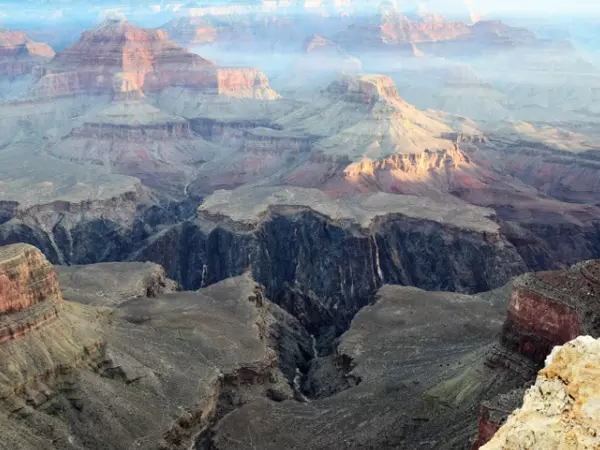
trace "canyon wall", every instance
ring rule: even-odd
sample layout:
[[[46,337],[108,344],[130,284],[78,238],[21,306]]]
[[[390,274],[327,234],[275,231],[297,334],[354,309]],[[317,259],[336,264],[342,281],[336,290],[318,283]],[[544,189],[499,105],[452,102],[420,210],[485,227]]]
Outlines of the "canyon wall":
[[[585,335],[554,349],[546,361],[546,367],[540,372],[534,385],[525,394],[523,405],[512,414],[489,443],[480,448],[484,450],[514,450],[526,447],[532,450],[552,450],[562,448],[587,448],[592,449],[600,447],[600,427],[598,422],[600,398],[600,341]]]
[[[17,244],[0,248],[0,343],[19,338],[23,334],[36,329],[56,318],[62,301],[62,297],[59,287],[56,273],[43,254],[35,247],[24,244]]]
[[[255,279],[266,287],[267,295],[297,317],[311,329],[330,326],[343,330],[358,310],[367,303],[375,291],[385,283],[419,286],[427,289],[466,292],[482,291],[501,285],[513,276],[526,269],[516,251],[498,236],[444,226],[434,222],[399,216],[388,217],[371,230],[360,231],[350,225],[342,225],[313,212],[290,207],[271,212],[272,217],[249,229],[235,223],[204,218],[176,226],[162,233],[136,255],[136,259],[153,261],[164,266],[169,277],[175,279],[188,289],[195,289],[241,273],[250,268]]]
[[[518,358],[526,358],[520,364],[507,366],[511,371],[520,370],[529,361],[539,368],[556,346],[560,346],[574,339],[581,334],[588,334],[596,337],[600,336],[600,313],[598,308],[600,299],[600,261],[595,260],[577,264],[568,270],[547,272],[523,275],[514,281],[507,317],[500,338],[500,347],[505,354]],[[479,434],[473,448],[476,449],[485,444],[504,423],[511,411],[519,406],[522,390],[503,394],[483,403],[481,410]],[[488,364],[492,362],[493,356],[488,359]],[[504,358],[496,359],[501,362]],[[510,357],[503,360],[509,361]]]

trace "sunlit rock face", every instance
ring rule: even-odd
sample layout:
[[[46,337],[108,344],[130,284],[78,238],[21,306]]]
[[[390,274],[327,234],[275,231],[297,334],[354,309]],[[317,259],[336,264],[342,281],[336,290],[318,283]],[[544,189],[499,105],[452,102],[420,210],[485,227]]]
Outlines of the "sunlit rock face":
[[[60,300],[60,293],[55,272],[42,253],[34,247],[22,244],[17,244],[0,249],[0,314],[22,311],[34,305],[50,299]]]
[[[597,334],[598,319],[597,304],[600,291],[599,266],[598,260],[579,264],[567,271],[546,272],[526,275],[518,279],[515,283],[509,306],[508,318],[504,328],[502,340],[509,347],[537,362],[543,362],[554,346],[563,344],[583,333]]]
[[[487,367],[507,367],[510,374],[521,373],[531,364],[539,369],[556,346],[561,346],[568,351],[573,348],[573,344],[568,342],[581,335],[600,336],[600,325],[598,303],[600,296],[600,261],[593,260],[577,264],[568,270],[544,272],[524,275],[514,280],[507,315],[500,338],[500,343],[486,360]],[[518,389],[502,392],[482,404],[477,438],[472,448],[477,449],[486,444],[505,422],[509,428],[501,432],[502,440],[496,439],[486,449],[506,448],[511,449],[523,445],[527,448],[559,448],[551,435],[562,440],[560,419],[552,412],[545,418],[539,415],[539,410],[524,410],[533,391],[527,394],[524,409],[506,422],[512,410],[520,405],[524,390],[529,385],[525,384]],[[529,430],[525,432],[526,424],[508,432],[513,427],[512,423],[526,422],[531,418],[531,425],[544,423],[559,427],[547,436],[531,431],[538,437],[530,442]],[[542,388],[542,397],[551,402],[553,395],[544,389],[548,386],[548,379],[534,389]],[[538,383],[548,372],[548,367],[538,376]],[[558,402],[566,399],[553,398]],[[577,348],[581,342],[575,341]],[[568,378],[563,378],[568,386]],[[572,407],[565,403],[566,408]],[[597,448],[593,446],[584,448]]]
[[[0,76],[15,77],[30,73],[34,67],[45,62],[54,56],[54,52],[49,45],[31,40],[25,33],[13,31],[2,31],[0,28]]]
[[[142,29],[123,20],[108,20],[94,30],[83,33],[79,41],[67,49],[59,53],[50,63],[36,70],[36,76],[40,79],[32,89],[32,94],[37,97],[53,97],[78,93],[113,93],[115,74],[124,74],[124,78],[144,92],[156,92],[173,85],[188,87],[217,94],[229,94],[241,97],[255,96],[257,90],[269,90],[267,77],[255,69],[229,69],[217,68],[214,63],[188,51],[184,48],[169,40],[166,32],[161,30]]]
[[[574,449],[578,448],[593,449],[600,447],[600,406],[600,340],[587,336],[578,338],[560,347],[556,347],[546,361],[546,367],[539,373],[535,385],[528,390],[524,398],[523,406],[512,414],[490,442],[481,448],[485,450],[514,450],[524,448],[536,450]]]
[[[24,244],[17,244],[5,247],[0,247],[0,342],[18,338],[29,331],[36,329],[56,317],[62,300],[55,271],[42,253],[34,247]]]

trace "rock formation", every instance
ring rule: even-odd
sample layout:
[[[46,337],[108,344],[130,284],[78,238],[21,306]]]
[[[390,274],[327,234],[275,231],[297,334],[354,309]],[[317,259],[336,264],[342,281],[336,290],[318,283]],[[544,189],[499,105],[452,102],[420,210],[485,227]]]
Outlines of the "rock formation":
[[[504,308],[503,291],[485,297],[423,291],[418,289],[396,286],[384,286],[377,293],[373,302],[358,313],[348,331],[340,337],[333,354],[321,353],[311,363],[304,385],[310,397],[310,403],[300,404],[289,403],[275,404],[263,401],[249,403],[221,420],[214,428],[212,444],[215,449],[241,449],[253,444],[266,450],[282,448],[339,449],[388,448],[437,448],[448,436],[443,434],[454,418],[445,415],[445,427],[429,427],[430,415],[421,400],[423,393],[444,378],[460,372],[476,358],[479,348],[488,344],[499,329]],[[252,420],[258,416],[265,419],[260,421]],[[466,443],[459,440],[457,447]]]
[[[587,448],[591,449],[600,447],[600,427],[598,423],[600,398],[600,379],[598,375],[600,362],[600,341],[585,335],[554,349],[547,359],[545,368],[540,371],[535,384],[526,393],[522,407],[516,410],[488,444],[482,446],[482,450],[502,449],[507,450],[526,448],[532,449]]]
[[[137,177],[148,186],[179,192],[193,171],[195,166],[215,157],[219,148],[194,135],[187,120],[183,118],[171,115],[153,106],[147,102],[143,93],[128,73],[117,73],[114,78],[115,99],[108,107],[86,117],[82,126],[74,129],[65,137],[53,145],[47,146],[46,151],[55,157],[83,164],[106,166],[116,172]]]
[[[34,330],[51,320],[55,319],[62,302],[62,296],[59,288],[56,274],[52,267],[42,253],[34,247],[23,244],[17,244],[0,248],[0,319],[1,325],[0,342],[18,338],[29,331]]]
[[[281,401],[294,395],[291,378],[310,350],[309,338],[293,318],[269,302],[262,289],[247,276],[239,277],[197,292],[167,293],[170,284],[158,266],[137,263],[67,268],[61,269],[61,279],[65,284],[65,300],[63,304],[53,269],[35,248],[21,244],[1,249],[0,290],[4,304],[24,304],[22,290],[39,302],[22,310],[3,313],[0,319],[15,329],[12,339],[0,341],[0,420],[3,430],[2,448],[21,449],[59,447],[81,449],[108,445],[113,448],[183,449],[202,439],[212,422],[248,401],[263,397]],[[62,305],[53,321],[31,322],[42,304]],[[27,328],[16,333],[15,320],[24,320],[27,314]],[[103,307],[99,309],[71,302],[75,300]],[[9,282],[19,283],[16,289],[5,289]]]
[[[163,294],[175,292],[178,286],[174,281],[167,278],[162,267],[152,263],[131,263],[103,263],[91,265],[61,266],[54,266],[57,272],[61,290],[70,301],[97,306],[106,306],[115,307],[136,298],[154,298]]]
[[[214,63],[203,58],[168,40],[168,35],[164,31],[139,28],[123,20],[108,20],[94,30],[83,33],[79,41],[67,49],[62,51],[50,62],[35,73],[39,80],[32,90],[32,96],[43,98],[82,93],[113,93],[115,75],[123,73],[141,90],[148,93],[154,93],[174,85],[187,87],[204,92],[253,98],[267,95],[262,91],[269,91],[268,84],[265,75],[254,69],[224,69],[216,67]]]
[[[511,367],[511,372],[522,370],[523,364],[530,361],[539,367],[551,352],[553,347],[562,345],[582,334],[600,337],[600,331],[597,311],[598,291],[600,289],[599,268],[600,261],[588,261],[574,266],[568,270],[524,275],[515,280],[510,298],[507,318],[500,339],[501,348],[508,350],[509,354],[525,357],[522,363]],[[506,390],[482,405],[478,438],[473,447],[475,449],[486,443],[502,425],[512,410],[517,407],[522,394],[522,389],[509,394]],[[498,357],[493,353],[488,358],[488,364]]]
[[[462,204],[448,204],[411,197],[386,194],[368,194],[336,199],[316,189],[262,187],[216,192],[200,206],[198,219],[168,229],[135,255],[136,259],[153,261],[164,266],[168,275],[190,289],[208,285],[251,268],[255,279],[264,285],[268,296],[301,319],[315,333],[319,328],[342,330],[371,293],[385,283],[409,284],[431,289],[442,289],[472,292],[499,286],[512,276],[526,270],[513,246],[503,240],[496,224],[487,217],[491,211]],[[496,261],[494,270],[487,262]],[[460,249],[459,253],[450,252],[450,248]]]
[[[486,52],[529,45],[538,43],[535,36],[527,30],[508,26],[499,21],[479,21],[473,24],[457,21],[448,21],[440,17],[425,16],[409,17],[394,10],[388,10],[376,16],[357,21],[335,37],[346,49],[397,49],[404,50],[404,54],[416,56],[413,47],[416,43],[420,52],[440,56],[453,56],[485,51]]]
[[[503,335],[503,342],[506,346],[527,356],[537,362],[543,362],[554,346],[563,344],[582,334],[597,334],[598,319],[597,306],[600,290],[599,266],[597,262],[588,262],[576,265],[568,271],[556,272],[546,272],[526,275],[516,280],[510,302],[508,316]]]
[[[54,52],[51,47],[46,44],[33,41],[25,33],[14,31],[6,31],[0,30],[0,77],[8,77],[12,78],[31,73],[35,67],[48,61],[54,56]]]
[[[210,43],[214,42],[218,37],[218,29],[208,21],[206,17],[199,16],[193,17],[187,17],[183,16],[172,20],[162,27],[169,35],[173,39],[186,45],[194,45]]]

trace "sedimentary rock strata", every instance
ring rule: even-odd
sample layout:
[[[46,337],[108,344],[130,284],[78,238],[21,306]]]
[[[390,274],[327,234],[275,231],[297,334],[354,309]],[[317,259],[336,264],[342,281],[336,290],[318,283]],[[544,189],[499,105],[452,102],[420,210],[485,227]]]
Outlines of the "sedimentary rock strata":
[[[241,449],[253,444],[260,448],[269,449],[288,448],[335,449],[434,447],[444,442],[444,432],[428,425],[429,417],[421,397],[426,390],[451,374],[458,373],[476,358],[477,348],[491,341],[495,331],[499,330],[504,307],[501,295],[484,298],[445,293],[436,293],[396,286],[383,286],[376,295],[374,303],[358,313],[349,329],[341,338],[334,354],[313,359],[306,383],[314,396],[309,403],[299,404],[290,403],[274,404],[263,401],[249,403],[221,420],[215,428],[212,444],[217,449]],[[332,373],[338,373],[337,386]],[[265,420],[258,421],[251,419],[258,416]]]
[[[0,30],[0,76],[12,78],[31,73],[33,68],[46,62],[54,56],[54,52],[50,46],[46,44],[33,41],[24,33],[15,31],[8,31]]]
[[[119,73],[126,73],[133,83],[145,92],[157,92],[174,85],[190,87],[200,91],[246,97],[254,97],[259,90],[269,91],[267,78],[256,69],[219,69],[211,62],[170,41],[166,32],[139,28],[125,21],[109,20],[94,30],[83,33],[80,40],[72,46],[56,55],[52,61],[35,72],[39,80],[32,90],[32,95],[36,97],[55,97],[83,92],[90,93],[113,92],[113,77]]]
[[[153,261],[165,266],[168,275],[188,288],[197,288],[242,272],[251,267],[255,279],[266,286],[268,296],[293,313],[314,330],[333,325],[344,328],[353,315],[383,283],[393,283],[413,285],[435,289],[478,291],[504,284],[511,275],[524,270],[519,254],[498,233],[497,225],[486,216],[490,211],[465,205],[423,201],[414,197],[379,194],[342,198],[331,197],[316,189],[284,188],[241,188],[232,192],[221,191],[208,198],[200,208],[198,219],[166,230],[136,254],[135,259]],[[497,261],[493,268],[487,264],[491,260]],[[450,248],[461,251],[448,253]]]
[[[1,276],[0,314],[4,314],[23,311],[30,307],[47,300],[55,300],[60,301],[61,297],[55,272],[50,264],[39,250],[23,243],[1,248],[0,256]]]
[[[503,343],[538,362],[543,362],[554,346],[563,344],[582,334],[598,333],[597,303],[600,281],[597,277],[598,271],[598,262],[590,262],[578,264],[568,271],[558,272],[548,272],[526,275],[517,280],[511,297],[507,321],[503,335]]]
[[[55,319],[61,306],[62,298],[56,274],[51,265],[40,251],[34,247],[24,244],[16,244],[5,247],[0,247],[0,343],[20,338],[26,333],[39,328],[48,322]]]
[[[247,276],[234,278],[198,292],[168,293],[173,286],[158,266],[138,263],[123,263],[97,266],[62,268],[60,277],[65,285],[65,302],[54,320],[32,327],[15,339],[0,341],[0,419],[3,429],[2,448],[24,449],[66,445],[71,448],[91,448],[100,442],[113,448],[187,448],[201,438],[213,421],[244,403],[260,397],[274,398],[278,401],[292,397],[291,379],[284,378],[283,371],[293,376],[297,365],[305,364],[310,345],[308,336],[294,319],[266,299],[262,289]],[[28,254],[30,263],[36,262],[40,252],[29,246],[2,247],[2,268],[14,268],[9,264],[23,252]],[[0,319],[35,310],[39,305],[53,301],[48,299],[19,312],[3,314]],[[72,301],[102,306],[98,310]],[[19,292],[6,294],[19,298]],[[53,269],[43,260],[48,271]]]
[[[97,306],[117,306],[132,299],[146,297],[153,298],[160,295],[177,291],[177,283],[167,278],[162,267],[152,263],[133,263],[103,263],[91,265],[61,266],[54,266],[57,272],[61,290],[70,301]]]
[[[522,407],[516,410],[488,444],[480,448],[485,450],[504,449],[508,450],[526,447],[532,449],[587,448],[591,449],[600,447],[600,431],[598,419],[600,412],[598,408],[600,381],[598,376],[600,360],[600,342],[589,336],[578,338],[560,347],[556,347],[546,361],[546,367],[540,371],[535,384],[526,393]]]
[[[582,334],[600,336],[597,307],[600,284],[598,261],[588,261],[576,265],[568,270],[524,275],[515,280],[510,298],[507,317],[500,339],[502,351],[520,358],[526,358],[522,362],[506,364],[507,358],[497,358],[492,352],[488,357],[486,365],[501,363],[513,373],[520,372],[530,361],[539,367],[555,346],[560,346]],[[483,403],[481,411],[479,434],[473,448],[478,448],[486,443],[505,421],[512,409],[518,407],[522,389],[509,393],[506,389],[497,396]]]

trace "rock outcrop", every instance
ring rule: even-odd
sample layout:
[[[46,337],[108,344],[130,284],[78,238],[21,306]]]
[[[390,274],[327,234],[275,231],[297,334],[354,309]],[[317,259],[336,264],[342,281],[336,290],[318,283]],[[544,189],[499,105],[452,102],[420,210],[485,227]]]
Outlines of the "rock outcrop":
[[[127,449],[139,446],[150,449],[182,449],[202,440],[213,422],[246,402],[262,398],[280,401],[293,397],[292,378],[298,365],[305,365],[310,349],[309,336],[294,319],[265,298],[263,289],[246,275],[228,280],[197,292],[168,293],[173,286],[158,266],[137,262],[84,267],[62,268],[60,278],[65,284],[65,300],[55,320],[28,325],[27,332],[0,341],[0,420],[3,431],[2,448],[23,450],[54,447]],[[2,300],[16,305],[23,296],[17,291],[5,290],[5,278],[28,283],[30,293],[39,297],[39,303],[22,310],[0,315],[1,324],[26,312],[31,317],[39,305],[61,302],[56,282],[50,290],[42,275],[55,272],[36,248],[20,244],[1,249],[0,266],[4,272],[0,277]],[[27,273],[38,278],[27,279]]]
[[[600,284],[599,271],[600,261],[589,261],[575,265],[569,270],[528,274],[518,278],[514,282],[508,308],[508,314],[500,338],[500,347],[496,348],[487,358],[486,365],[504,366],[509,369],[508,376],[523,370],[530,362],[539,367],[551,352],[554,347],[562,345],[582,334],[588,334],[595,337],[600,336],[600,323],[598,313],[598,304]],[[504,423],[512,410],[519,406],[523,388],[512,392],[505,391],[482,403],[478,437],[473,446],[474,450],[485,444]],[[516,357],[524,359],[516,364],[506,362]]]
[[[475,292],[502,285],[512,276],[526,270],[518,253],[498,233],[497,225],[486,216],[490,211],[461,204],[446,204],[414,197],[385,194],[367,194],[345,198],[335,198],[315,189],[265,187],[216,192],[200,207],[198,219],[165,230],[135,256],[139,260],[150,260],[164,266],[168,275],[190,290],[208,285],[251,268],[255,279],[264,285],[268,296],[296,316],[313,331],[330,327],[343,331],[358,309],[364,306],[375,290],[385,283],[416,285],[424,288]],[[495,261],[493,270],[490,261]]]
[[[516,410],[488,444],[480,448],[484,450],[509,450],[525,448],[536,450],[553,450],[563,448],[579,448],[594,449],[600,447],[600,428],[598,418],[600,414],[600,340],[587,336],[578,338],[560,347],[556,347],[548,358],[544,369],[540,371],[535,384],[526,393],[522,407]]]
[[[62,302],[62,296],[59,287],[56,273],[45,257],[39,250],[32,246],[24,244],[17,244],[0,248],[0,343],[20,338],[23,334],[36,329],[56,318]]]
[[[61,301],[61,296],[56,275],[50,264],[39,250],[32,246],[21,244],[17,244],[1,248],[0,257],[0,314],[5,314],[23,311],[46,300]]]
[[[125,73],[130,82],[146,93],[156,93],[170,86],[182,86],[209,93],[254,98],[258,96],[276,96],[269,90],[267,77],[256,69],[225,69],[216,67],[214,63],[203,58],[170,41],[166,32],[140,28],[122,20],[108,20],[94,30],[83,33],[80,40],[69,48],[58,53],[52,61],[35,72],[39,80],[32,89],[32,96],[42,98],[82,93],[113,93],[115,75]]]
[[[31,40],[25,33],[14,31],[6,31],[0,30],[0,77],[7,77],[12,78],[31,73],[35,67],[48,61],[55,55],[53,50],[49,45]]]
[[[336,36],[336,40],[340,42],[345,48],[354,49],[402,49],[406,55],[415,55],[413,47],[416,43],[421,53],[442,56],[451,56],[479,52],[486,52],[537,43],[535,36],[526,29],[510,27],[499,21],[479,21],[473,24],[457,21],[448,21],[438,16],[408,17],[393,9],[381,13],[374,17],[366,18],[348,26],[346,30]]]
[[[502,337],[502,341],[507,347],[520,353],[539,363],[543,362],[554,346],[561,345],[582,334],[595,334],[599,332],[600,315],[598,313],[598,302],[600,298],[600,265],[596,260],[579,264],[567,271],[538,273],[525,275],[519,278],[515,282],[509,305],[508,317]]]
[[[176,282],[167,278],[164,269],[157,264],[149,263],[122,262],[120,263],[102,263],[90,265],[60,266],[55,266],[60,284],[61,290],[70,301],[97,306],[114,307],[137,298],[152,298],[177,291],[178,286]]]

